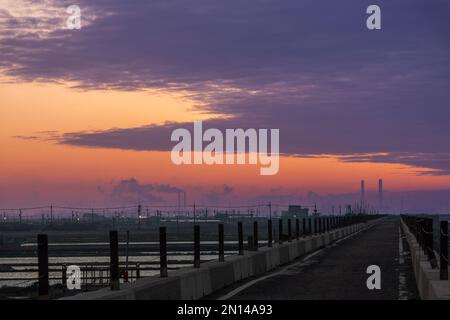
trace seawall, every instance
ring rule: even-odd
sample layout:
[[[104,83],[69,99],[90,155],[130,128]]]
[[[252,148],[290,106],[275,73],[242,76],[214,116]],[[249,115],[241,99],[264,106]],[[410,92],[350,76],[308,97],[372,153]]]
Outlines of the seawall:
[[[272,247],[261,247],[256,251],[245,251],[243,255],[228,256],[224,262],[214,261],[202,263],[200,268],[183,268],[169,273],[168,278],[152,277],[144,278],[132,283],[121,284],[120,291],[111,291],[108,287],[93,292],[83,293],[62,299],[79,300],[153,299],[163,299],[186,300],[199,299],[216,291],[247,278],[263,274],[307,254],[315,251],[335,241],[358,231],[368,228],[380,219],[367,222],[344,227],[320,234],[302,238],[281,244],[274,243]]]
[[[401,220],[401,226],[410,248],[412,264],[420,297],[425,300],[450,300],[450,280],[440,280],[439,269],[432,269],[426,255],[420,247],[415,238],[405,223]]]

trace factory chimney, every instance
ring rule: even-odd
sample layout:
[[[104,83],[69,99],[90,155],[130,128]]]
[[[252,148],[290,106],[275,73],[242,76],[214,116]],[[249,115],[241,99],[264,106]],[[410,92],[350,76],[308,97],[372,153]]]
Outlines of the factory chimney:
[[[365,181],[363,180],[361,180],[361,203],[362,205],[365,201]]]
[[[379,208],[380,210],[383,206],[383,182],[381,178],[380,178],[378,182],[378,202]]]

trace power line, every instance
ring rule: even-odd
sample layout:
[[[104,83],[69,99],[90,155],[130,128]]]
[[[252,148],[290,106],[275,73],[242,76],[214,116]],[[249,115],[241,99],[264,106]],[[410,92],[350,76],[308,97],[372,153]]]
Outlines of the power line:
[[[86,207],[57,206],[51,205],[47,206],[31,207],[9,208],[0,208],[0,211],[8,212],[15,211],[19,212],[22,211],[41,210],[45,209],[52,210],[50,209],[71,210],[87,210],[91,211],[108,210],[117,210],[138,209],[140,205],[143,208],[179,208],[179,205],[149,205],[141,204],[143,205],[135,204],[137,205],[132,205],[116,207],[92,207],[94,206]],[[269,204],[264,204],[258,203],[260,204],[240,205],[233,206],[227,205],[196,204],[196,207],[232,209],[247,208],[254,208],[269,207]],[[274,207],[289,207],[291,204],[276,204],[272,203],[271,206]],[[314,205],[302,205],[300,206],[305,208],[309,207],[313,209]]]

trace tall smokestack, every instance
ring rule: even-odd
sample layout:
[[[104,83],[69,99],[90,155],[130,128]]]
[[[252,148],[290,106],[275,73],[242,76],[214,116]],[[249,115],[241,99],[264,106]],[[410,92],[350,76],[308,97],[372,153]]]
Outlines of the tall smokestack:
[[[382,179],[379,179],[378,184],[378,196],[379,208],[381,209],[383,205],[383,183]]]
[[[361,203],[364,203],[365,199],[365,181],[363,180],[361,180]]]

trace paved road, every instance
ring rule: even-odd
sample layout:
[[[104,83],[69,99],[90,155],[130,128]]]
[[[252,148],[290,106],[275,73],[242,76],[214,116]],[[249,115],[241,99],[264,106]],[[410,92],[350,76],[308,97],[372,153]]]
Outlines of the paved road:
[[[216,294],[208,298],[249,299],[390,299],[418,299],[418,295],[411,265],[407,244],[400,233],[398,217],[388,218],[369,229],[327,247],[309,257],[304,257],[287,266],[279,268],[261,280],[257,279],[252,279],[246,283],[241,283]],[[369,290],[366,285],[367,278],[366,269],[370,265],[378,265],[381,270],[381,290]]]

